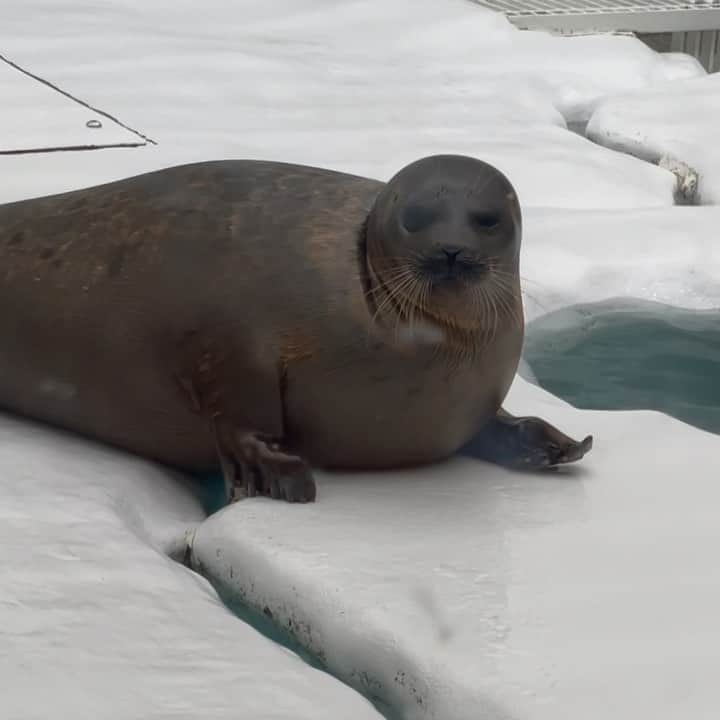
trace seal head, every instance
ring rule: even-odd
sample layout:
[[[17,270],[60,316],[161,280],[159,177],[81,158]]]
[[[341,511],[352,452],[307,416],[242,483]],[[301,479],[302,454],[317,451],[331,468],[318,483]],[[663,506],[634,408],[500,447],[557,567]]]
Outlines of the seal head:
[[[368,299],[378,320],[391,318],[413,325],[438,328],[442,332],[479,333],[498,324],[501,315],[510,315],[519,321],[520,295],[518,272],[521,231],[521,214],[517,196],[510,182],[499,170],[480,160],[465,156],[439,155],[421,159],[407,166],[394,176],[379,194],[368,218],[365,252],[365,260],[370,288]]]

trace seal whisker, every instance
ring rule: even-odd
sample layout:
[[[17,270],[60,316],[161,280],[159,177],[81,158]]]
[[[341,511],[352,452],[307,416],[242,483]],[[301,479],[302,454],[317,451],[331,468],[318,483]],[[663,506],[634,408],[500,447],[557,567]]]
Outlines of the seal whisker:
[[[495,297],[504,315],[510,318],[515,326],[520,326],[520,322],[512,303],[510,299],[511,297],[507,292],[500,290],[502,291],[496,293]]]
[[[491,275],[488,285],[488,291],[492,296],[502,314],[509,317],[517,322],[515,311],[514,309],[516,294],[513,288],[503,279],[499,277]]]
[[[483,324],[483,345],[487,345],[490,341],[490,321],[491,311],[489,302],[483,286],[479,286],[476,290],[479,299],[482,305],[484,315]]]
[[[412,273],[408,272],[406,274],[395,277],[391,280],[385,280],[379,283],[376,287],[369,289],[366,293],[366,297],[373,297],[379,295],[385,295],[399,283],[404,281],[412,277]]]
[[[412,333],[415,319],[417,290],[419,285],[416,277],[406,293],[404,293],[404,301],[402,305],[402,312],[411,335]]]
[[[423,284],[423,290],[421,298],[421,303],[424,311],[426,310],[431,289],[431,283],[429,278],[425,278]]]
[[[549,311],[549,307],[535,296],[523,289],[522,288],[521,293],[531,300],[543,310],[547,312]]]
[[[517,292],[520,288],[516,283],[512,283],[507,279],[494,273],[491,273],[488,284],[492,288],[507,294],[507,295],[515,297]]]
[[[410,332],[411,336],[414,336],[415,316],[417,312],[418,308],[417,302],[418,292],[420,284],[416,276],[413,276],[413,282],[407,290],[402,292],[404,302],[401,307],[401,314],[399,317],[399,322],[404,319]]]
[[[417,320],[417,316],[420,315],[420,316],[424,315],[424,308],[423,299],[427,279],[420,280],[416,278],[416,282],[413,287],[413,291],[411,307],[411,313],[410,326],[414,333]]]
[[[396,312],[396,326],[397,324],[397,318],[400,314],[397,303],[398,296],[408,287],[410,287],[415,280],[414,276],[410,274],[401,281],[386,286],[386,296],[376,309],[374,314],[371,319],[371,324],[375,323],[384,309],[388,306],[394,307]]]
[[[542,285],[534,281],[528,279],[523,276],[517,276],[512,273],[499,269],[494,269],[493,272],[498,276],[511,282],[516,281],[519,279],[524,283],[529,282],[536,285],[542,289],[547,289]],[[548,306],[520,285],[520,293],[531,300],[543,310],[548,311]]]
[[[377,295],[383,294],[387,295],[390,290],[395,284],[404,280],[413,274],[413,269],[406,265],[406,267],[396,268],[389,272],[386,277],[382,278],[371,268],[371,274],[375,281],[375,286],[366,290],[365,294],[366,298],[373,298]]]
[[[505,278],[494,273],[491,276],[489,285],[491,289],[495,294],[496,298],[502,305],[506,314],[510,316],[517,326],[522,326],[516,294],[519,289],[517,285],[510,282]]]
[[[390,282],[413,272],[414,270],[413,266],[408,263],[403,263],[378,272],[372,265],[373,276],[377,279],[379,284]]]
[[[497,309],[493,297],[490,293],[486,287],[484,289],[491,311],[491,318],[489,342],[493,341],[495,337],[497,329]]]
[[[483,296],[488,308],[488,323],[486,340],[486,344],[491,345],[495,338],[496,332],[496,308],[492,297],[487,287],[484,286],[482,290]]]
[[[490,341],[491,321],[491,307],[484,288],[481,284],[476,289],[479,301],[482,306],[483,317],[482,322],[482,335],[483,345],[487,345]]]
[[[403,286],[411,282],[411,277],[408,277],[397,283],[384,287],[385,296],[376,309],[375,315],[373,316],[373,320],[377,319],[387,305],[391,306],[395,305],[396,295]]]
[[[400,327],[400,325],[403,320],[405,309],[406,299],[403,291],[412,287],[414,281],[410,278],[399,287],[395,295],[398,301],[395,307],[396,311],[393,332],[395,343],[398,343]]]
[[[519,274],[515,274],[511,272],[505,271],[498,268],[496,271],[504,276],[514,279],[518,278],[524,283],[529,283],[534,285],[546,291],[548,287],[523,275]]]
[[[392,307],[395,314],[394,332],[395,342],[397,341],[399,321],[403,314],[403,294],[405,290],[411,288],[416,281],[416,276],[412,267],[406,263],[401,266],[391,269],[386,278],[380,278],[370,264],[370,271],[376,282],[376,286],[366,293],[366,297],[382,296],[382,300],[375,308],[371,316],[366,337],[366,347],[369,347],[370,337],[370,330],[377,325],[378,320],[386,309]]]
[[[522,322],[516,310],[514,305],[507,294],[502,293],[498,295],[498,300],[502,307],[506,316],[509,317],[515,327],[522,327]]]

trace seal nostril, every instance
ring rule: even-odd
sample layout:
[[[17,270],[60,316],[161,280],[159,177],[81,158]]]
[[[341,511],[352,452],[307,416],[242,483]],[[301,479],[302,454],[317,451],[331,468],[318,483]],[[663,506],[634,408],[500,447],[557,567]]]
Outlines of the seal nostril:
[[[462,252],[461,249],[455,249],[443,248],[442,251],[446,257],[447,262],[450,266],[454,265],[460,254]]]

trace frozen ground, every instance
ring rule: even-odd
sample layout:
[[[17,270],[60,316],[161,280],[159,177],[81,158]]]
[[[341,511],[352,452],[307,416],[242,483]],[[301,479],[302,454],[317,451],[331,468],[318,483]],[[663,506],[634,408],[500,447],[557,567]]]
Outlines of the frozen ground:
[[[508,473],[462,457],[443,467],[389,476],[322,476],[317,504],[286,510],[267,500],[221,510],[198,528],[194,541],[194,562],[226,592],[233,590],[261,611],[265,608],[359,691],[388,700],[406,720],[505,718],[605,720],[609,718],[708,719],[716,716],[717,668],[720,663],[720,570],[715,560],[718,537],[717,512],[707,501],[717,497],[715,457],[719,439],[658,414],[579,412],[518,379],[507,406],[515,413],[539,413],[579,436],[592,429],[598,441],[588,462],[570,472],[541,477]]]
[[[516,32],[504,19],[464,0],[359,0],[337,4],[328,0],[242,1],[229,8],[225,0],[190,1],[54,2],[5,0],[0,45],[7,56],[123,119],[160,143],[149,152],[114,153],[111,160],[98,153],[73,158],[70,173],[67,158],[53,157],[8,159],[4,166],[15,181],[0,188],[0,201],[96,183],[171,164],[211,157],[257,157],[315,164],[386,179],[404,163],[438,149],[485,156],[512,176],[525,205],[568,207],[630,207],[671,205],[674,178],[670,172],[587,142],[563,130],[567,119],[588,118],[596,103],[606,94],[649,88],[675,77],[701,74],[697,64],[660,57],[640,43],[625,37],[566,39]],[[12,102],[2,108],[9,118],[29,111]]]
[[[0,539],[3,557],[0,567],[0,679],[3,718],[10,720],[41,720],[47,717],[118,720],[168,718],[256,718],[260,720],[375,719],[381,717],[365,699],[237,620],[221,603],[207,582],[167,556],[181,554],[186,532],[204,518],[199,502],[174,476],[147,463],[24,423],[0,417]]]
[[[524,281],[524,304],[527,321],[577,302],[595,302],[617,297],[631,297],[692,309],[720,308],[720,246],[717,241],[717,229],[720,225],[720,207],[675,207],[659,209],[629,210],[598,210],[586,211],[532,208],[526,211],[521,271]]]
[[[516,32],[502,19],[461,0],[219,2],[5,0],[0,28],[0,52],[153,137],[158,147],[0,158],[0,201],[80,187],[179,162],[222,157],[258,157],[316,164],[387,179],[404,162],[430,152],[465,152],[491,160],[512,176],[526,211],[523,269],[529,317],[575,302],[628,294],[698,309],[718,305],[718,256],[712,240],[718,220],[716,208],[672,208],[674,175],[649,163],[592,143],[564,129],[567,121],[586,120],[614,96],[639,97],[655,88],[680,93],[703,72],[689,59],[658,56],[633,39],[616,37],[562,39]],[[194,557],[214,581],[281,620],[297,618],[297,634],[344,680],[408,718],[559,718],[714,718],[720,580],[711,550],[720,540],[714,513],[717,438],[653,413],[581,413],[518,379],[510,409],[544,415],[572,433],[594,432],[597,447],[576,472],[543,477],[514,476],[466,458],[411,474],[321,478],[319,503],[301,508],[258,500],[237,505],[198,527]],[[76,717],[373,717],[375,712],[361,697],[258,636],[224,610],[203,581],[164,557],[202,517],[198,506],[177,479],[145,464],[6,419],[0,451],[3,562],[0,566],[0,658],[4,705],[12,720],[45,717],[48,710]],[[50,92],[23,105],[23,90],[2,86],[2,148],[24,145],[46,116],[61,123]]]

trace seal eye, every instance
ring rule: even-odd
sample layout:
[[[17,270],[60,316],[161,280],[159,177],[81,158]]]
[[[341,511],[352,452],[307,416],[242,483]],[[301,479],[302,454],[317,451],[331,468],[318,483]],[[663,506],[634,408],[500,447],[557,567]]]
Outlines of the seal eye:
[[[478,229],[485,230],[493,230],[497,228],[500,223],[500,218],[497,214],[491,213],[471,213],[470,220],[471,224]]]
[[[406,231],[410,233],[415,233],[425,229],[434,223],[437,217],[437,212],[432,208],[421,206],[408,206],[404,211],[402,217],[402,224]]]

